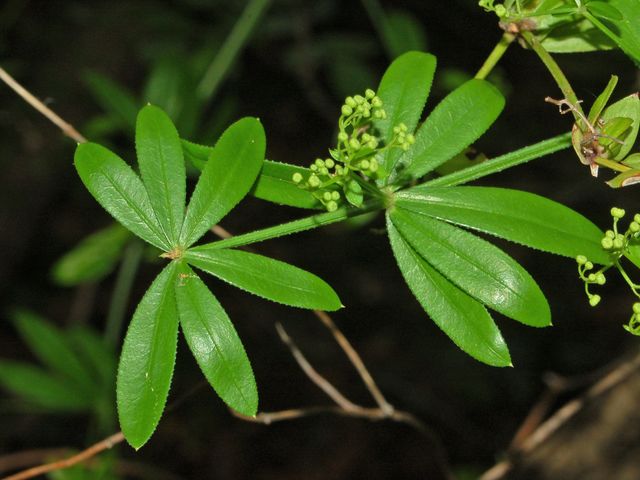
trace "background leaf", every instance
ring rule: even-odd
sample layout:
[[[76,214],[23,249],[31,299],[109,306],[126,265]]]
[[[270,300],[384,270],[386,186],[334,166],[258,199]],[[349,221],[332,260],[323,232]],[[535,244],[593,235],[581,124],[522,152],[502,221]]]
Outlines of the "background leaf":
[[[262,168],[258,177],[250,193],[257,198],[275,203],[299,208],[314,209],[321,209],[323,208],[319,201],[307,190],[301,188],[293,182],[292,177],[294,173],[300,173],[307,179],[310,173],[309,169],[285,163],[264,160]]]
[[[419,178],[434,169],[461,152],[482,135],[494,122],[502,111],[505,101],[501,93],[492,85],[484,80],[472,79],[453,91],[439,103],[417,131],[415,144],[399,159],[398,175]]]
[[[182,330],[193,354],[203,373],[220,398],[231,408],[245,415],[254,416],[257,410],[258,394],[252,369],[242,343],[226,313],[213,295],[202,281],[184,262],[179,268],[180,279],[175,288]]]
[[[589,220],[571,209],[544,197],[517,190],[485,187],[437,187],[419,186],[396,193],[396,205],[410,211],[474,229],[540,250],[574,258],[578,255],[586,255],[591,261],[601,264],[610,264],[609,255],[601,248],[600,240],[605,234]]]
[[[89,89],[98,103],[107,113],[116,118],[125,126],[133,131],[136,123],[136,118],[139,108],[139,103],[130,92],[104,75],[94,72],[89,72],[84,75],[84,80]]]
[[[180,238],[181,246],[188,247],[200,238],[209,228],[220,220],[247,194],[254,182],[262,166],[266,145],[264,130],[258,119],[246,117],[231,125],[220,138],[204,168],[189,202]]]
[[[102,207],[124,226],[144,240],[165,251],[170,250],[171,246],[153,212],[147,192],[140,179],[122,159],[109,150],[99,145],[88,142],[78,145],[74,159],[76,168],[85,186]]]
[[[146,105],[138,114],[136,126],[136,152],[142,178],[155,214],[172,246],[176,245],[181,231],[186,199],[186,175],[182,147],[178,133],[170,119],[161,109],[152,105]]]
[[[255,254],[236,250],[199,247],[186,251],[184,257],[190,264],[237,287],[270,300],[294,307],[333,311],[338,309],[342,306],[339,298],[332,288],[320,278],[310,273],[286,263]]]
[[[616,48],[616,43],[608,37],[596,27],[587,18],[580,18],[571,22],[564,22],[548,31],[544,33],[540,41],[542,45],[548,52],[555,53],[570,53],[587,52],[599,50],[607,50]]]
[[[538,286],[528,273],[516,262],[498,248],[468,232],[443,222],[396,207],[389,215],[394,225],[417,253],[446,277],[464,291],[492,309],[524,324],[537,327],[547,326],[551,323],[549,306]]]
[[[148,441],[156,427],[163,412],[170,387],[175,361],[177,343],[178,321],[174,291],[177,266],[173,261],[159,274],[145,294],[136,309],[126,334],[119,363],[116,389],[118,413],[122,431],[131,447],[138,449]]]
[[[436,58],[432,55],[415,51],[406,53],[396,59],[387,69],[378,87],[377,94],[383,101],[383,107],[387,115],[386,119],[378,120],[374,122],[385,142],[389,142],[393,136],[393,127],[402,122],[407,126],[409,132],[413,132],[421,116],[424,106],[429,94],[436,67]],[[383,170],[391,172],[401,153],[398,149],[390,149],[385,152],[381,161]]]
[[[115,267],[120,257],[122,251],[128,240],[132,238],[130,232],[119,224],[113,224],[90,235],[84,239],[75,247],[58,260],[52,268],[52,275],[55,282],[66,287],[99,280],[110,273]]]
[[[640,66],[640,23],[638,20],[640,17],[640,3],[636,0],[608,0],[607,4],[621,13],[623,19],[612,21],[602,20],[595,25],[614,40],[617,45],[634,61],[637,66]]]
[[[389,218],[387,218],[388,233],[393,251],[405,281],[419,302],[435,323],[464,351],[478,360],[493,366],[511,366],[511,361],[508,349],[495,323],[482,305],[450,282],[433,268],[411,248],[398,232]]]

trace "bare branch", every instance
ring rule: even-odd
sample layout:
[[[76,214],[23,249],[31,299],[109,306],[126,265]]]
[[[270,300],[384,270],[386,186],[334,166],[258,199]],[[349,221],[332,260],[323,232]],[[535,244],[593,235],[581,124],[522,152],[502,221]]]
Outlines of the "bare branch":
[[[5,477],[0,480],[23,480],[28,479],[53,471],[68,468],[91,458],[105,450],[111,449],[115,445],[120,443],[125,439],[121,431],[112,435],[71,457],[30,468],[16,474]]]
[[[4,82],[29,104],[62,130],[62,133],[79,143],[84,143],[88,140],[78,132],[72,125],[65,121],[42,102],[27,90],[2,68],[0,66],[0,79]]]

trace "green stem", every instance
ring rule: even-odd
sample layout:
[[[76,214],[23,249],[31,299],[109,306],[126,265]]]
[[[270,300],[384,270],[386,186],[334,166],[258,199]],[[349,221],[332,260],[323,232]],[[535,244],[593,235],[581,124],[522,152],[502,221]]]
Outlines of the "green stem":
[[[500,39],[475,76],[476,79],[485,79],[497,64],[516,37],[512,33],[505,32]]]
[[[631,170],[631,168],[627,166],[611,160],[599,157],[595,158],[595,163],[599,165],[610,169],[616,171],[621,172],[625,172]]]
[[[226,75],[241,49],[246,45],[252,31],[271,2],[271,0],[250,0],[220,49],[214,60],[205,73],[196,90],[198,97],[205,99],[211,98]]]
[[[144,244],[137,240],[130,243],[126,249],[117,276],[109,307],[104,334],[104,338],[107,343],[111,345],[116,345],[120,336],[132,287],[142,256]]]
[[[538,56],[551,74],[566,99],[579,111],[584,114],[577,97],[570,83],[559,66],[550,54],[546,50],[532,33],[524,30],[521,35],[530,47]],[[573,112],[576,121],[580,120],[580,116]]]
[[[570,147],[571,145],[571,133],[565,133],[492,159],[478,164],[423,183],[432,186],[453,186],[469,182],[504,170]]]
[[[237,247],[255,243],[296,233],[316,228],[333,223],[338,222],[384,208],[383,203],[378,200],[372,200],[366,203],[360,208],[343,207],[333,212],[322,213],[283,224],[235,236],[227,239],[221,240],[189,249],[196,252],[202,250]]]

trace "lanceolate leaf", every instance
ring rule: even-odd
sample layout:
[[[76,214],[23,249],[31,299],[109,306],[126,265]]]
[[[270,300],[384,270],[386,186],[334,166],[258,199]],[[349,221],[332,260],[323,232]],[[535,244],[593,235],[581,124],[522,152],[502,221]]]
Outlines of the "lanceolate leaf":
[[[196,274],[183,262],[179,268],[179,280],[175,287],[176,297],[180,314],[180,322],[183,332],[191,350],[203,373],[216,392],[228,406],[245,415],[254,416],[257,410],[258,400],[257,389],[251,366],[239,337],[226,313],[213,295]]]
[[[93,399],[83,391],[76,389],[74,384],[66,379],[62,379],[30,364],[0,360],[0,386],[36,405],[48,409],[66,411],[85,411],[91,407]]]
[[[388,217],[387,221],[389,237],[393,251],[405,281],[422,306],[436,324],[464,351],[478,360],[493,366],[511,366],[510,354],[500,332],[484,306],[451,283],[426,262],[402,237]]]
[[[152,105],[147,105],[138,113],[136,128],[136,151],[142,179],[148,193],[152,207],[165,233],[172,245],[176,244],[181,230],[186,196],[186,178],[184,160],[179,136],[173,124],[167,115],[160,109]]]
[[[52,270],[52,274],[56,283],[67,286],[75,285],[86,282],[98,281],[112,271],[116,264],[125,245],[132,237],[129,231],[116,222],[109,226],[94,233],[82,240],[79,244],[57,261]]]
[[[590,123],[595,124],[602,112],[605,107],[608,103],[611,96],[618,82],[618,77],[615,75],[611,75],[610,79],[607,85],[601,94],[597,97],[589,111],[588,115],[588,119]]]
[[[71,380],[80,390],[84,390],[87,396],[91,394],[93,383],[90,372],[81,361],[71,346],[64,333],[34,313],[22,310],[13,313],[14,323],[24,341],[43,364],[49,368],[58,376]]]
[[[631,126],[621,135],[614,131],[610,132],[619,141],[625,142],[623,146],[617,142],[605,137],[601,138],[600,141],[603,145],[608,145],[608,149],[612,151],[614,155],[613,159],[620,160],[624,158],[634,145],[637,137],[640,124],[640,99],[638,93],[634,93],[614,103],[607,107],[601,117],[604,122],[604,129],[606,132],[608,123],[614,122],[616,118],[625,118],[633,120]]]
[[[135,311],[125,338],[119,364],[116,390],[118,411],[121,428],[129,444],[137,449],[144,445],[153,433],[161,417],[167,398],[174,368],[177,344],[178,320],[174,290],[176,279],[177,264],[173,261],[159,274],[145,294]]]
[[[96,100],[105,111],[116,118],[127,127],[133,129],[135,125],[139,105],[137,101],[131,93],[107,77],[94,72],[88,72],[84,78],[86,83]]]
[[[436,168],[462,151],[481,136],[494,123],[504,106],[504,97],[494,86],[483,80],[474,79],[467,82],[452,92],[437,106],[418,130],[415,143],[399,160],[398,175],[419,178]]]
[[[613,28],[605,22],[600,22],[595,24],[600,28],[615,41],[622,50],[634,61],[636,65],[640,66],[640,22],[637,21],[640,17],[640,3],[636,0],[608,0],[607,4],[622,14],[622,19],[613,21]]]
[[[148,194],[140,179],[122,159],[107,149],[99,145],[91,143],[78,144],[75,155],[75,165],[80,177],[88,190],[102,206],[106,210],[123,225],[141,238],[162,250],[170,250],[171,246],[152,210]]]
[[[392,222],[417,253],[446,277],[464,291],[492,309],[527,325],[539,327],[551,325],[549,306],[543,294],[533,279],[520,265],[498,248],[466,231],[446,223],[396,207],[391,214]]]
[[[396,193],[396,205],[410,211],[436,218],[491,234],[533,248],[574,258],[578,255],[586,255],[591,261],[601,264],[611,263],[608,254],[601,248],[600,241],[604,233],[590,221],[576,212],[560,204],[540,196],[516,190],[485,187],[437,187],[419,186]]]
[[[252,293],[273,301],[296,307],[333,311],[341,308],[341,302],[332,288],[317,276],[288,264],[259,255],[235,250],[197,247],[186,252],[184,258],[188,263],[233,285]]]
[[[413,132],[420,118],[426,101],[429,94],[436,66],[436,59],[433,55],[412,51],[404,54],[397,58],[387,69],[378,88],[377,95],[383,100],[383,107],[387,115],[386,119],[376,121],[375,125],[380,130],[382,138],[388,143],[393,137],[393,127],[402,122],[407,126],[409,132]],[[400,154],[399,149],[392,149],[385,152],[382,163],[383,171],[391,172]]]
[[[264,157],[266,141],[263,128],[258,119],[247,117],[231,125],[220,138],[200,177],[189,202],[180,238],[180,242],[183,247],[188,247],[200,238],[209,228],[223,217],[248,193],[260,170]]]

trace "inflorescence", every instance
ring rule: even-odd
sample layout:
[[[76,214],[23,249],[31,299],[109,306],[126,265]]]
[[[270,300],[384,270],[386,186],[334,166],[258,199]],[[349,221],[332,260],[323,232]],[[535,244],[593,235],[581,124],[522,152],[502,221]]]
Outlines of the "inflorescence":
[[[635,214],[627,229],[624,233],[620,233],[618,223],[625,215],[624,209],[613,207],[611,211],[613,222],[612,229],[606,231],[601,241],[601,247],[611,255],[612,265],[605,266],[596,271],[592,262],[582,255],[576,257],[579,276],[585,285],[585,289],[590,305],[594,307],[600,303],[601,295],[590,293],[590,285],[604,285],[606,281],[604,273],[611,267],[616,267],[635,296],[640,300],[640,285],[633,282],[620,262],[623,256],[628,253],[631,245],[640,245],[640,214]],[[635,302],[633,306],[633,312],[628,324],[623,326],[626,330],[635,335],[640,335],[640,302]]]
[[[374,195],[380,194],[374,181],[386,178],[388,174],[379,162],[380,153],[392,148],[399,148],[405,151],[416,141],[404,123],[394,126],[392,139],[385,145],[380,137],[375,135],[373,121],[387,118],[382,101],[373,90],[367,89],[364,95],[348,96],[342,106],[338,123],[337,148],[329,150],[330,158],[315,160],[310,166],[311,173],[306,177],[301,173],[295,173],[292,179],[299,187],[310,191],[328,211],[335,211],[342,204],[344,198],[350,204],[358,207],[362,205],[365,191]]]

